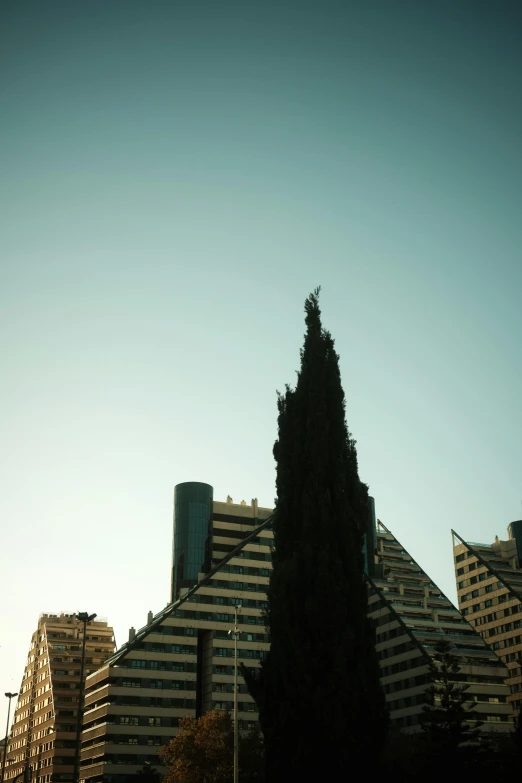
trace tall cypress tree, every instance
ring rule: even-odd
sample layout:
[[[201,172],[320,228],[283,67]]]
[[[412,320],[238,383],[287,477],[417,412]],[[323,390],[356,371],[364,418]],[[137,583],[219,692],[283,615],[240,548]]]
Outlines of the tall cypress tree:
[[[341,384],[338,359],[331,334],[322,328],[317,289],[305,302],[306,332],[296,387],[279,396],[278,438],[273,449],[277,465],[273,566],[268,593],[267,625],[272,647],[258,672],[242,668],[250,690],[258,705],[265,742],[267,780],[273,783],[310,779],[326,775],[333,781],[364,764],[373,765],[385,739],[387,717],[374,645],[374,633],[367,616],[367,598],[362,550],[363,538],[370,514],[367,488],[359,479],[355,443],[346,426],[344,393]]]

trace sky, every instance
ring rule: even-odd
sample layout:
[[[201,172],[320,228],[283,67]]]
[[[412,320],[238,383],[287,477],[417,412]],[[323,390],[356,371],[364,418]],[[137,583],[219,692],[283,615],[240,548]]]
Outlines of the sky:
[[[110,619],[118,645],[169,601],[173,487],[187,480],[211,483],[215,499],[274,504],[275,488],[276,391],[295,381],[304,331],[304,299],[319,284],[324,325],[335,337],[347,401],[347,423],[357,442],[360,473],[376,500],[377,514],[450,598],[456,600],[450,529],[469,540],[490,542],[522,514],[521,404],[522,174],[521,13],[518,2],[470,0],[250,1],[107,0],[4,1],[0,13],[0,79],[2,118],[0,134],[0,551],[1,557],[0,692],[18,690],[32,633],[41,612],[88,611]],[[5,725],[7,703],[0,703],[0,727]]]

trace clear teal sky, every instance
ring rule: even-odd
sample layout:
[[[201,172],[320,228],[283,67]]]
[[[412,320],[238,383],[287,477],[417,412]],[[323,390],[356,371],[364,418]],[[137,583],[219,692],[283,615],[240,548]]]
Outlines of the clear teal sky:
[[[324,323],[333,333],[340,354],[349,425],[358,442],[361,476],[370,486],[379,515],[449,596],[455,597],[450,527],[469,539],[489,542],[522,514],[521,387],[522,199],[520,5],[514,2],[362,0],[355,2],[116,0],[17,2],[2,3],[0,212],[2,381],[0,385],[1,493],[1,583],[0,693],[19,686],[31,633],[41,611],[95,611],[115,624],[117,643],[168,602],[173,486],[189,479],[212,483],[217,498],[273,503],[277,389],[294,380],[304,331],[303,300],[320,283]]]

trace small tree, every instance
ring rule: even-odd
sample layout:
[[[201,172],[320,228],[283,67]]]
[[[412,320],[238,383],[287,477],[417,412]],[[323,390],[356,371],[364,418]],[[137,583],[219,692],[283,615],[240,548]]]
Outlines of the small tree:
[[[163,783],[229,783],[233,778],[233,725],[230,713],[215,709],[197,718],[185,717],[180,720],[178,734],[159,753],[167,768]],[[253,732],[240,737],[239,749],[240,773],[240,783],[259,783],[262,764],[262,745],[259,735]]]
[[[429,748],[437,754],[454,755],[464,743],[469,743],[477,739],[483,723],[477,719],[477,714],[466,695],[469,686],[462,684],[458,659],[451,653],[452,645],[445,639],[435,645],[435,654],[430,661],[428,675],[431,685],[427,691],[429,703],[424,706],[424,714],[421,719],[422,725]]]
[[[163,783],[229,783],[233,776],[233,726],[229,713],[215,709],[197,718],[185,717],[180,720],[178,734],[159,752],[167,768]]]

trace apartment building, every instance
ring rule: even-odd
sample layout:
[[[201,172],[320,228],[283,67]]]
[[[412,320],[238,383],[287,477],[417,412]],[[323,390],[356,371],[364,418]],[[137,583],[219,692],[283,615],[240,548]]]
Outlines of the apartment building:
[[[101,781],[119,783],[146,763],[161,769],[157,751],[175,735],[180,718],[187,715],[195,717],[215,707],[226,710],[233,710],[234,640],[228,633],[234,626],[236,609],[239,631],[238,658],[249,666],[258,666],[269,647],[263,619],[271,561],[272,534],[268,527],[272,509],[260,508],[255,498],[248,506],[245,501],[235,504],[229,496],[225,502],[214,502],[212,486],[191,482],[176,486],[174,500],[174,537],[171,602],[167,608],[155,616],[150,613],[144,628],[130,630],[129,639],[100,669],[87,678],[82,739],[81,779],[90,783]],[[240,729],[244,731],[258,727],[256,707],[243,682],[238,693],[238,717]]]
[[[498,535],[492,544],[467,542],[452,530],[454,560],[459,606],[462,613],[507,668],[506,683],[510,691],[508,700],[516,716],[520,715],[522,704],[522,519],[508,524],[508,540],[499,540]]]
[[[428,661],[433,656],[436,643],[441,640],[449,641],[460,666],[460,681],[466,685],[469,699],[483,723],[482,734],[513,731],[513,717],[509,699],[509,690],[504,681],[507,675],[506,666],[493,652],[469,622],[454,606],[389,530],[379,520],[377,534],[377,549],[374,575],[369,577],[369,615],[376,624],[376,645],[380,660],[381,680],[384,689],[392,723],[408,733],[421,730],[420,719],[426,699]]]
[[[26,769],[34,783],[54,783],[58,781],[72,781],[73,775],[76,728],[80,680],[81,652],[83,641],[83,624],[72,614],[41,614],[31,642],[8,742],[5,773],[5,781],[12,781]],[[86,674],[96,670],[115,650],[113,631],[105,619],[97,618],[86,626]]]

